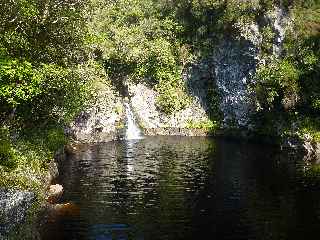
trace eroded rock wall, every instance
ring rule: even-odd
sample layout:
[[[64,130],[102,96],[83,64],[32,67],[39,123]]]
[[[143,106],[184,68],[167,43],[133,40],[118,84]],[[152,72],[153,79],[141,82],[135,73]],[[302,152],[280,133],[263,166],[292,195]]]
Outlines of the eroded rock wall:
[[[80,113],[67,130],[68,134],[76,141],[81,142],[104,142],[112,140],[117,138],[118,129],[121,128],[122,121],[124,112],[123,107],[122,99],[117,91],[111,87],[107,85],[102,84],[96,92],[85,110]]]
[[[189,106],[182,110],[172,113],[174,114],[168,115],[161,112],[157,107],[156,101],[158,94],[157,92],[144,84],[138,83],[140,84],[129,84],[128,87],[130,98],[131,105],[140,125],[145,131],[147,133],[158,133],[162,135],[166,134],[171,135],[176,135],[169,132],[166,132],[162,129],[184,129],[188,127],[188,122],[193,121],[206,121],[208,118],[205,108],[201,104],[199,99],[193,98]],[[172,133],[175,131],[171,131]]]
[[[254,111],[254,96],[252,91],[248,87],[252,80],[257,64],[258,49],[251,41],[243,39],[238,40],[228,40],[221,43],[212,57],[211,61],[213,62],[214,70],[214,79],[221,97],[220,108],[223,115],[223,126],[227,128],[228,126],[237,127],[250,127],[250,116]]]

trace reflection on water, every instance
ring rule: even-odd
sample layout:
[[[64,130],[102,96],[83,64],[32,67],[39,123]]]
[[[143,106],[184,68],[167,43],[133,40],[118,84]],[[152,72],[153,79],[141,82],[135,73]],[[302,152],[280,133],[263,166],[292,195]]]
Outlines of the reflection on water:
[[[299,157],[289,154],[280,154],[269,146],[247,144],[202,138],[162,137],[149,137],[135,142],[113,142],[104,144],[81,146],[79,152],[69,157],[62,169],[61,181],[65,187],[64,202],[70,202],[79,209],[79,214],[59,215],[54,222],[48,223],[43,234],[43,240],[60,239],[90,239],[98,240],[115,239],[120,240],[131,239],[138,240],[239,239],[311,239],[320,228],[320,174],[309,174]]]

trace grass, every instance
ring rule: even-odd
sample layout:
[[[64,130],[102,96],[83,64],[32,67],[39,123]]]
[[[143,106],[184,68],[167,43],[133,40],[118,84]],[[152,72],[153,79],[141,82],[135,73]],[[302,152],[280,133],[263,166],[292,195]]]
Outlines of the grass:
[[[25,131],[22,131],[21,135],[16,139],[12,140],[8,135],[3,134],[1,137],[1,142],[5,144],[3,146],[0,150],[2,154],[0,165],[0,187],[15,189],[32,191],[41,196],[45,187],[46,177],[48,174],[48,167],[53,158],[56,151],[66,143],[66,140],[62,128],[57,126],[51,126],[50,128]]]
[[[50,162],[53,160],[55,152],[65,144],[66,144],[66,140],[62,126],[52,125],[42,129],[37,129],[21,130],[16,138],[12,137],[16,134],[12,134],[8,128],[0,128],[0,159],[0,186],[8,189],[25,190],[33,192],[36,194],[36,198],[31,207],[27,210],[26,217],[26,221],[12,229],[6,239],[10,240],[27,239],[36,239],[39,233],[37,223],[40,211],[42,211],[41,207],[44,202],[47,185],[47,180]]]
[[[311,118],[307,117],[300,121],[299,132],[299,136],[303,138],[304,135],[308,135],[312,137],[312,139],[316,142],[320,142],[320,119],[316,118]]]

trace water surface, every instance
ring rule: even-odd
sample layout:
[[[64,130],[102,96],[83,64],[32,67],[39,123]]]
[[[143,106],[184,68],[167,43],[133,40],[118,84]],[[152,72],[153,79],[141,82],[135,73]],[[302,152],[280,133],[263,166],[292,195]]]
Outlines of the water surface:
[[[105,240],[109,239],[156,240],[245,239],[310,239],[316,237],[320,227],[320,175],[307,169],[301,158],[292,153],[280,154],[276,149],[269,146],[203,138],[171,137],[148,137],[137,142],[132,141],[112,142],[103,144],[79,146],[79,152],[69,156],[61,170],[61,181],[65,188],[65,192],[62,201],[71,203],[71,208],[63,212],[47,224],[43,236],[43,240],[84,239]]]

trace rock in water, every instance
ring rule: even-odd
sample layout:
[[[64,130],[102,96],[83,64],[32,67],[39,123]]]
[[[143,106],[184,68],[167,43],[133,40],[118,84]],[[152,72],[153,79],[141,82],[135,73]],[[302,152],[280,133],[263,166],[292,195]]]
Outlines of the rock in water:
[[[63,192],[63,186],[59,185],[60,184],[56,184],[54,185],[50,185],[48,193],[48,197],[47,201],[50,203],[54,203],[54,202],[58,201],[58,199],[62,196]]]

